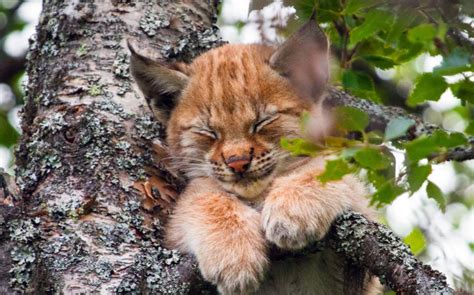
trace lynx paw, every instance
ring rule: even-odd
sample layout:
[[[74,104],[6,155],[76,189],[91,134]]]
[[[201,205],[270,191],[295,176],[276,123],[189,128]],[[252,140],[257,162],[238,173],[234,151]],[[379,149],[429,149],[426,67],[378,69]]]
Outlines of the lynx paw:
[[[280,248],[287,249],[299,249],[303,248],[313,241],[321,239],[327,233],[333,217],[326,214],[314,202],[301,200],[297,202],[288,203],[288,202],[276,200],[274,201],[270,200],[263,206],[262,217],[262,221],[265,232],[266,239],[275,244]]]
[[[268,262],[265,256],[255,255],[251,253],[248,253],[247,257],[236,257],[234,253],[229,252],[227,257],[220,256],[220,258],[200,262],[200,269],[204,279],[216,285],[220,293],[225,295],[230,294],[249,294],[255,292],[258,288],[261,281],[263,279]]]

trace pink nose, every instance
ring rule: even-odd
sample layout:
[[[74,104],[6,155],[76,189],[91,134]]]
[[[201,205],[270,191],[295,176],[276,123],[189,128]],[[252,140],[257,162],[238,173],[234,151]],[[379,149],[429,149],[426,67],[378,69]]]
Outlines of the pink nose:
[[[226,161],[227,166],[233,170],[233,172],[238,173],[242,173],[246,171],[249,168],[250,164],[250,159],[247,157],[237,157],[233,156],[229,158]]]

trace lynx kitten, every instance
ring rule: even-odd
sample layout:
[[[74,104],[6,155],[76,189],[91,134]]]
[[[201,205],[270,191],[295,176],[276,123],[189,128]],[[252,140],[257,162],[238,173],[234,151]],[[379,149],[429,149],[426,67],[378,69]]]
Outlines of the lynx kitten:
[[[321,157],[304,159],[291,157],[278,145],[281,137],[293,138],[304,136],[299,125],[302,112],[322,113],[321,103],[328,78],[328,41],[316,22],[312,19],[277,49],[263,45],[226,45],[212,50],[198,57],[190,64],[163,64],[137,54],[132,48],[131,69],[134,77],[158,118],[167,122],[167,142],[175,163],[190,181],[177,203],[167,227],[167,238],[169,245],[196,256],[203,278],[219,286],[218,290],[223,294],[343,294],[343,259],[329,249],[308,256],[269,263],[268,255],[269,245],[273,244],[284,249],[301,249],[313,241],[323,238],[337,215],[349,208],[365,214],[371,214],[365,198],[366,188],[355,176],[347,176],[341,180],[323,185],[314,178],[324,170],[325,159]],[[367,276],[362,288],[364,295],[374,291],[375,282]]]

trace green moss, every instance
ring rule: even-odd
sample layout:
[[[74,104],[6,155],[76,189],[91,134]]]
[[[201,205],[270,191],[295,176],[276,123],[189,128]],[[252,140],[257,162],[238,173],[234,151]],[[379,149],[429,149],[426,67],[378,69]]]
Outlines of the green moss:
[[[77,218],[77,210],[81,207],[82,203],[82,199],[71,199],[66,201],[61,199],[58,203],[53,200],[49,201],[46,208],[48,212],[50,217],[57,221],[66,218]]]
[[[85,44],[81,44],[79,48],[77,49],[76,54],[78,57],[82,57],[86,55],[88,53],[89,49],[87,45]]]
[[[94,96],[98,96],[102,94],[103,90],[103,85],[98,84],[94,84],[90,86],[89,85],[88,93],[89,95]]]

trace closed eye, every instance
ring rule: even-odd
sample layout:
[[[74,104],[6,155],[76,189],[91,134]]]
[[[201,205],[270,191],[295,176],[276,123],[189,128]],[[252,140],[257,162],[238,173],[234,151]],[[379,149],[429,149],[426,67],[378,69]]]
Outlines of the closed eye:
[[[277,119],[278,119],[279,115],[275,115],[277,114],[274,115],[266,116],[261,119],[256,121],[252,126],[251,131],[251,133],[255,133],[259,132],[262,128],[271,123]]]
[[[212,139],[218,139],[218,133],[210,129],[198,128],[192,128],[192,132],[199,135],[205,136]]]

